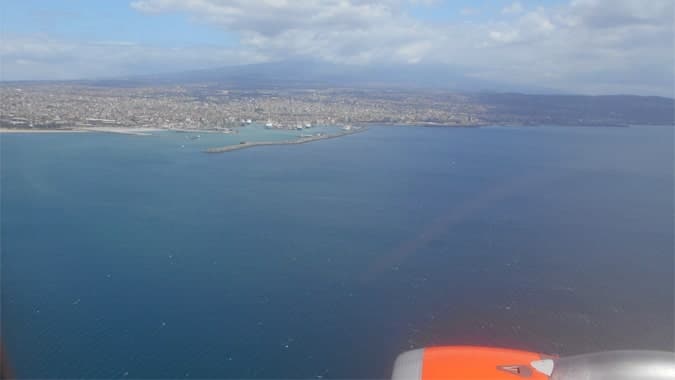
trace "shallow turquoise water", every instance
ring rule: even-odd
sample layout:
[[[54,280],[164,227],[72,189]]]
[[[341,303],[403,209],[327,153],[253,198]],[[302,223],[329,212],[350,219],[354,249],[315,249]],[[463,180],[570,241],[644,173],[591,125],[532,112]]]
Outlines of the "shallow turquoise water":
[[[171,146],[177,150],[183,150],[191,153],[197,151],[203,151],[209,148],[238,144],[243,141],[249,142],[268,141],[279,141],[292,140],[300,138],[302,134],[314,134],[318,133],[333,134],[341,132],[338,126],[317,126],[307,129],[299,130],[267,129],[260,125],[250,125],[250,126],[234,128],[235,133],[228,134],[208,132],[179,132],[167,131],[151,132],[151,136],[142,136],[149,138],[160,139],[160,143],[168,147]]]
[[[434,344],[488,344],[565,354],[605,349],[634,348],[670,349],[673,345],[673,128],[483,128],[477,129],[374,127],[363,133],[301,145],[261,147],[214,155],[201,153],[203,148],[243,136],[209,135],[193,141],[178,133],[147,137],[95,134],[0,135],[1,163],[2,332],[13,366],[22,377],[153,378],[315,378],[387,378],[395,356],[403,350]]]

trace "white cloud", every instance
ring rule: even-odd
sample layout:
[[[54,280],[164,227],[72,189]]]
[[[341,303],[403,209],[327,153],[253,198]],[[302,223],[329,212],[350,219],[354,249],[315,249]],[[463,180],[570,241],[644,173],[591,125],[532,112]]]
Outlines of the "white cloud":
[[[489,34],[490,38],[495,41],[501,43],[512,43],[518,41],[519,37],[519,31],[511,29],[509,30],[505,30],[501,31],[497,30],[490,31]]]
[[[50,38],[42,35],[24,36],[4,35],[0,46],[0,80],[35,80],[46,79],[59,80],[124,76],[142,73],[146,74],[222,66],[228,64],[251,63],[264,61],[267,57],[262,57],[249,50],[236,50],[205,46],[163,48],[123,41],[76,42]]]
[[[672,30],[675,7],[675,3],[671,0],[651,0],[647,1],[631,0],[616,0],[612,1],[604,0],[572,0],[570,3],[566,13],[569,20],[575,25],[580,25],[588,27],[605,28],[621,28],[629,26],[642,25],[658,25],[669,24]]]
[[[502,13],[505,14],[517,14],[522,13],[524,9],[522,5],[519,1],[516,1],[507,6],[502,9]]]
[[[133,8],[145,13],[154,14],[166,12],[185,12],[195,19],[240,34],[243,48],[253,49],[271,59],[290,56],[314,57],[341,63],[365,63],[390,59],[408,62],[420,62],[425,49],[409,47],[427,45],[433,34],[432,29],[406,15],[403,11],[403,5],[417,3],[421,1],[388,0],[379,2],[359,0],[226,0],[141,0],[130,3]],[[423,1],[426,6],[433,6],[435,2]]]
[[[480,10],[476,8],[469,7],[465,7],[460,10],[460,14],[463,16],[467,16],[476,15],[480,13]]]
[[[131,72],[143,67],[147,72],[158,67],[162,69],[211,67],[219,65],[300,58],[322,59],[330,62],[362,64],[410,63],[439,63],[465,69],[465,74],[492,80],[498,80],[576,92],[632,92],[673,95],[673,18],[675,2],[671,0],[572,0],[564,4],[526,9],[517,1],[502,9],[504,16],[491,21],[464,23],[425,22],[405,13],[411,4],[435,7],[436,1],[412,0],[138,0],[130,3],[132,8],[151,17],[161,17],[165,13],[179,12],[188,15],[195,22],[205,23],[240,36],[240,46],[227,49],[212,47],[190,47],[177,50],[138,45],[102,46],[40,38],[22,40],[5,38],[0,49],[6,78],[23,71],[23,78],[29,75],[20,68],[30,62],[43,68],[45,78],[58,70],[47,70],[57,65],[70,74]]]
[[[346,0],[185,0],[139,0],[131,2],[131,7],[143,12],[156,14],[166,12],[186,12],[198,19],[226,29],[272,36],[276,36],[290,30],[310,30],[322,28],[342,31],[371,29],[391,18],[398,18],[400,14],[398,1],[386,1],[378,2]]]

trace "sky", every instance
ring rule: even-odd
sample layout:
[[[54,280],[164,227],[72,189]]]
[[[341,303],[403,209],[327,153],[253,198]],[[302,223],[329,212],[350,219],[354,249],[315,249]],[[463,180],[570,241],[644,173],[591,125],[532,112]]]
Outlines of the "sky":
[[[353,65],[424,64],[444,65],[466,77],[585,94],[629,94],[674,96],[674,34],[675,0],[561,0],[539,1],[485,0],[465,1],[421,0],[242,0],[65,0],[59,1],[7,0],[0,3],[0,80],[26,80],[98,78],[167,72],[276,61],[306,59]]]

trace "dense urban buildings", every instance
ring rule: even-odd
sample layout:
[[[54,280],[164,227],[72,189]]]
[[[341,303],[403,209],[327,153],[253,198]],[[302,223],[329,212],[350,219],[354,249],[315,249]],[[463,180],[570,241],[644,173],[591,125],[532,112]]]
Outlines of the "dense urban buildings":
[[[461,94],[438,90],[325,88],[319,89],[230,89],[214,85],[178,85],[146,86],[96,85],[73,82],[61,83],[21,83],[4,83],[0,88],[0,128],[54,128],[65,129],[95,127],[133,127],[144,128],[228,130],[233,127],[254,123],[263,124],[270,128],[305,128],[313,125],[394,124],[461,126],[475,126],[495,124],[526,125],[600,125],[673,124],[673,100],[665,98],[618,96],[594,97],[555,95],[492,94],[487,93]]]
[[[460,95],[447,95],[437,101],[432,101],[418,95],[382,92],[375,93],[349,90],[241,91],[195,87],[188,88],[179,86],[139,88],[93,87],[66,85],[23,85],[2,87],[1,121],[4,127],[58,128],[105,125],[109,126],[214,129],[228,128],[245,123],[255,122],[282,128],[321,124],[378,123],[411,123],[476,124],[480,122],[477,116],[483,111],[482,107],[467,102],[466,98]]]

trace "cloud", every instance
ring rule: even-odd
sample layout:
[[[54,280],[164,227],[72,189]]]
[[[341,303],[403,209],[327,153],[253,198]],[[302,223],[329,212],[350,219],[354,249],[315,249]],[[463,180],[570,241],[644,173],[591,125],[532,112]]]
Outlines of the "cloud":
[[[635,93],[673,96],[673,10],[674,2],[654,0],[641,9],[641,2],[584,0],[571,2],[565,6],[537,9],[527,12],[508,22],[502,22],[486,25],[491,41],[485,44],[486,57],[491,57],[495,54],[504,54],[494,59],[503,66],[498,70],[487,68],[482,74],[485,79],[495,79],[503,75],[508,75],[521,81],[537,82],[548,86],[573,92],[596,93]]]
[[[648,1],[626,0],[616,0],[610,2],[606,0],[572,0],[569,6],[568,13],[569,20],[574,24],[588,27],[603,28],[620,28],[641,25],[660,25],[669,24],[672,30],[675,7],[675,2],[668,0],[652,0]]]
[[[271,60],[292,56],[319,58],[338,63],[365,63],[389,60],[400,62],[420,62],[428,52],[429,43],[434,32],[422,23],[405,14],[403,5],[418,4],[433,6],[435,1],[412,1],[392,0],[376,2],[361,0],[182,0],[140,0],[131,2],[131,7],[141,12],[154,15],[171,12],[185,12],[194,19],[240,35],[243,48],[253,49]]]
[[[58,65],[69,77],[80,71],[85,75],[161,70],[208,67],[231,64],[309,58],[337,63],[381,65],[392,63],[417,64],[444,64],[469,76],[574,92],[595,93],[613,92],[673,95],[673,18],[675,2],[671,0],[572,0],[566,3],[526,9],[519,1],[509,4],[491,20],[466,22],[425,22],[409,13],[410,7],[436,7],[437,1],[413,0],[137,0],[130,3],[131,9],[151,17],[160,17],[164,14],[182,13],[195,22],[210,25],[240,37],[239,45],[227,49],[209,46],[170,49],[136,44],[103,47],[94,43],[72,42],[34,36],[24,40],[5,38],[0,49],[5,77],[30,75],[21,67],[29,61],[41,66],[32,71],[46,77],[59,70],[46,70]]]
[[[371,29],[391,18],[397,18],[400,14],[400,2],[396,1],[371,2],[365,1],[321,0],[160,0],[140,0],[131,2],[131,7],[142,12],[154,14],[170,12],[186,12],[199,20],[227,29],[241,32],[261,34],[270,37],[277,36],[291,30],[312,30],[323,28],[333,31],[345,31]]]
[[[475,15],[480,13],[480,10],[476,8],[469,7],[465,7],[460,10],[460,14],[463,16],[468,16]]]
[[[21,36],[3,35],[3,42],[0,46],[1,67],[0,72],[0,80],[60,80],[114,77],[141,74],[147,74],[221,66],[229,64],[264,62],[264,58],[249,50],[237,50],[206,46],[163,48],[126,41],[77,42],[51,38],[43,35]]]
[[[502,13],[505,14],[517,14],[522,13],[524,9],[522,5],[519,1],[516,1],[507,6],[502,9]]]

